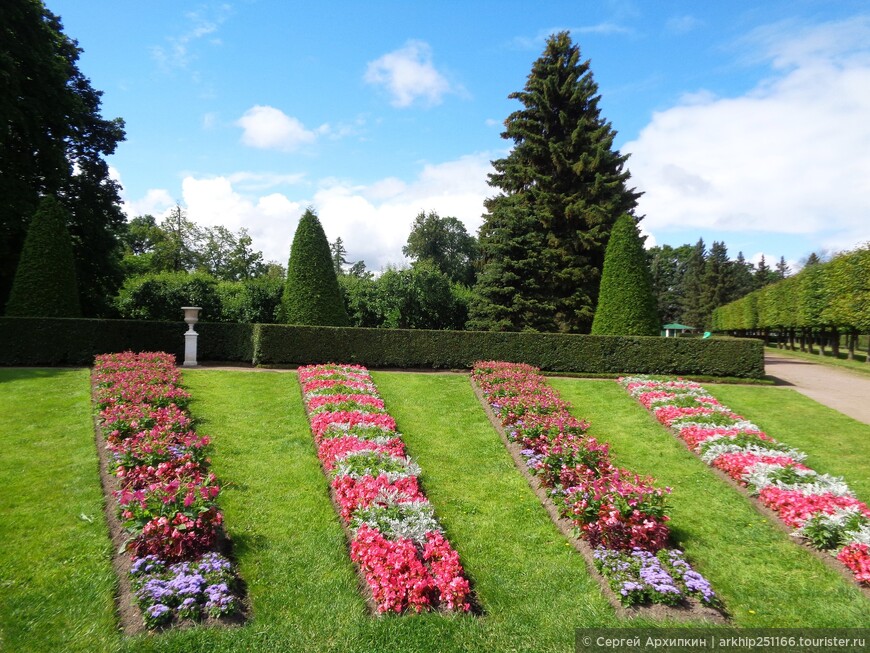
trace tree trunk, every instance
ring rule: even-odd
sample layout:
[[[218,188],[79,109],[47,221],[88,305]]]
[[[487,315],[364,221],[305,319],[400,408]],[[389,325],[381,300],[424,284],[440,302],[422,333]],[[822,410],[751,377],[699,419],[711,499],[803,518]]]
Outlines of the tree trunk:
[[[819,356],[824,356],[825,352],[826,343],[825,339],[827,334],[825,329],[821,329],[819,333],[818,341],[819,349]]]
[[[854,360],[855,349],[857,338],[857,334],[852,330],[847,336],[847,344],[848,348],[847,355],[847,360]]]
[[[839,358],[840,348],[840,337],[839,330],[835,327],[832,329],[830,341],[831,346],[832,354],[834,358]]]

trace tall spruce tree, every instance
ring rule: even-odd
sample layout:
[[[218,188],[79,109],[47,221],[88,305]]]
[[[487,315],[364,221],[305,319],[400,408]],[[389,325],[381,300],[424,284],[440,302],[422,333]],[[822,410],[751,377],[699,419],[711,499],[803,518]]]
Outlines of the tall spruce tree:
[[[335,326],[348,326],[348,318],[336,275],[329,244],[321,224],[313,210],[308,208],[300,219],[293,240],[280,312],[281,321],[291,324]]]
[[[726,246],[724,242],[714,241],[706,259],[703,277],[702,311],[703,321],[707,325],[714,309],[726,304],[736,298],[732,268],[734,264],[729,260]]]
[[[651,276],[642,242],[634,218],[624,213],[617,221],[612,230],[606,250],[599,297],[591,332],[597,335],[624,335],[659,336],[661,324],[659,320]]]
[[[125,224],[120,206],[119,184],[111,179],[105,157],[113,153],[118,143],[125,139],[123,119],[108,119],[101,117],[101,92],[94,89],[77,66],[81,51],[75,40],[64,34],[62,21],[44,6],[42,0],[3,0],[0,4],[0,199],[0,306],[5,305],[31,219],[43,196],[56,196],[69,213],[68,229],[71,237],[84,315],[98,315],[110,311],[110,300],[122,281],[120,234]]]
[[[480,249],[487,253],[471,301],[467,328],[472,330],[531,331],[549,332],[558,330],[555,318],[555,303],[544,294],[544,289],[549,281],[544,277],[553,264],[554,254],[548,247],[546,236],[538,227],[539,221],[517,195],[500,204],[498,211],[480,228]]]
[[[73,252],[66,224],[69,216],[63,207],[54,197],[44,197],[30,223],[15,275],[5,313],[10,316],[53,317],[77,317],[81,315],[78,286],[76,280]]]
[[[703,239],[699,239],[693,247],[686,266],[686,270],[683,279],[682,316],[681,323],[699,329],[705,328],[706,313],[704,303],[704,279],[706,268],[706,261],[707,251]]]
[[[740,298],[750,293],[755,289],[754,274],[754,265],[745,258],[741,250],[733,264],[731,270],[732,283],[734,287],[734,299]]]
[[[615,220],[624,213],[633,214],[639,194],[626,186],[630,176],[624,166],[627,158],[612,147],[616,133],[600,114],[598,88],[593,78],[589,60],[581,61],[580,50],[566,31],[550,36],[543,53],[534,63],[524,89],[509,96],[524,105],[507,118],[502,136],[515,142],[509,156],[492,162],[495,170],[488,182],[501,193],[487,200],[480,246],[483,265],[472,304],[470,327],[497,330],[543,329],[570,332],[588,332],[593,320],[607,240]],[[509,244],[506,238],[516,244],[523,240],[523,231],[535,232],[527,238],[547,251],[533,254]],[[546,267],[531,270],[531,259]],[[531,275],[527,283],[522,277],[527,273]]]

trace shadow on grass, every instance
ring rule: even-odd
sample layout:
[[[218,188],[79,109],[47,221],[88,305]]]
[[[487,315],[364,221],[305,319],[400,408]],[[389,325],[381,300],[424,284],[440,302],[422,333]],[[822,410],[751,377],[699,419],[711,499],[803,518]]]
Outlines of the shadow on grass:
[[[57,377],[69,372],[81,368],[75,367],[7,367],[0,367],[0,383],[47,378]]]

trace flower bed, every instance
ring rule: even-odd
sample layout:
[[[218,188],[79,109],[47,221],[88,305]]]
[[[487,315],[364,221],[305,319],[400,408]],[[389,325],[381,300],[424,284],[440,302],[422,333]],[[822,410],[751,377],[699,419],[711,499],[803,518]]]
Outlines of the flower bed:
[[[572,416],[567,402],[563,401],[536,368],[522,364],[489,361],[475,363],[472,378],[504,429],[509,441],[517,444],[527,469],[533,474],[555,504],[560,516],[573,524],[576,534],[594,548],[594,566],[604,577],[623,605],[649,604],[684,605],[690,597],[707,606],[718,606],[718,600],[706,580],[691,568],[678,550],[667,548],[669,537],[666,496],[671,490],[654,487],[653,480],[614,466],[609,459],[608,446],[585,434],[589,424]]]
[[[351,556],[364,578],[379,613],[433,610],[468,612],[471,607],[469,582],[465,577],[458,555],[445,538],[430,503],[421,492],[418,483],[419,467],[408,457],[394,420],[387,413],[367,370],[358,366],[318,365],[299,368],[298,374],[319,458],[330,481],[332,494],[351,539]]]
[[[215,551],[222,519],[216,500],[221,488],[208,469],[208,437],[196,434],[185,408],[191,396],[181,387],[181,376],[170,353],[124,353],[97,356],[93,372],[94,394],[112,472],[119,487],[113,493],[118,503],[121,522],[128,536],[124,549],[133,558],[130,573],[134,597],[142,611],[145,625],[151,628],[183,620],[225,616],[240,610],[240,601],[231,589],[236,583],[231,562]]]
[[[870,507],[856,499],[842,478],[818,473],[803,464],[807,455],[777,441],[759,428],[721,404],[698,384],[682,380],[660,381],[641,376],[620,378],[619,382],[663,424],[671,429],[708,464],[721,470],[746,489],[762,504],[776,513],[784,524],[795,529],[794,534],[817,549],[831,553],[849,569],[859,583],[870,584]]]

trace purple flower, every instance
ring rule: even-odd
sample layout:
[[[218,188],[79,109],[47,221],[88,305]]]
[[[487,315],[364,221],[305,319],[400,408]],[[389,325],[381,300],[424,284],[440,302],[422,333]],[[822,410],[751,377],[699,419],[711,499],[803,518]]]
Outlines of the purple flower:
[[[164,614],[170,610],[168,607],[162,604],[155,604],[150,607],[148,611],[149,616],[153,618],[158,617]]]

